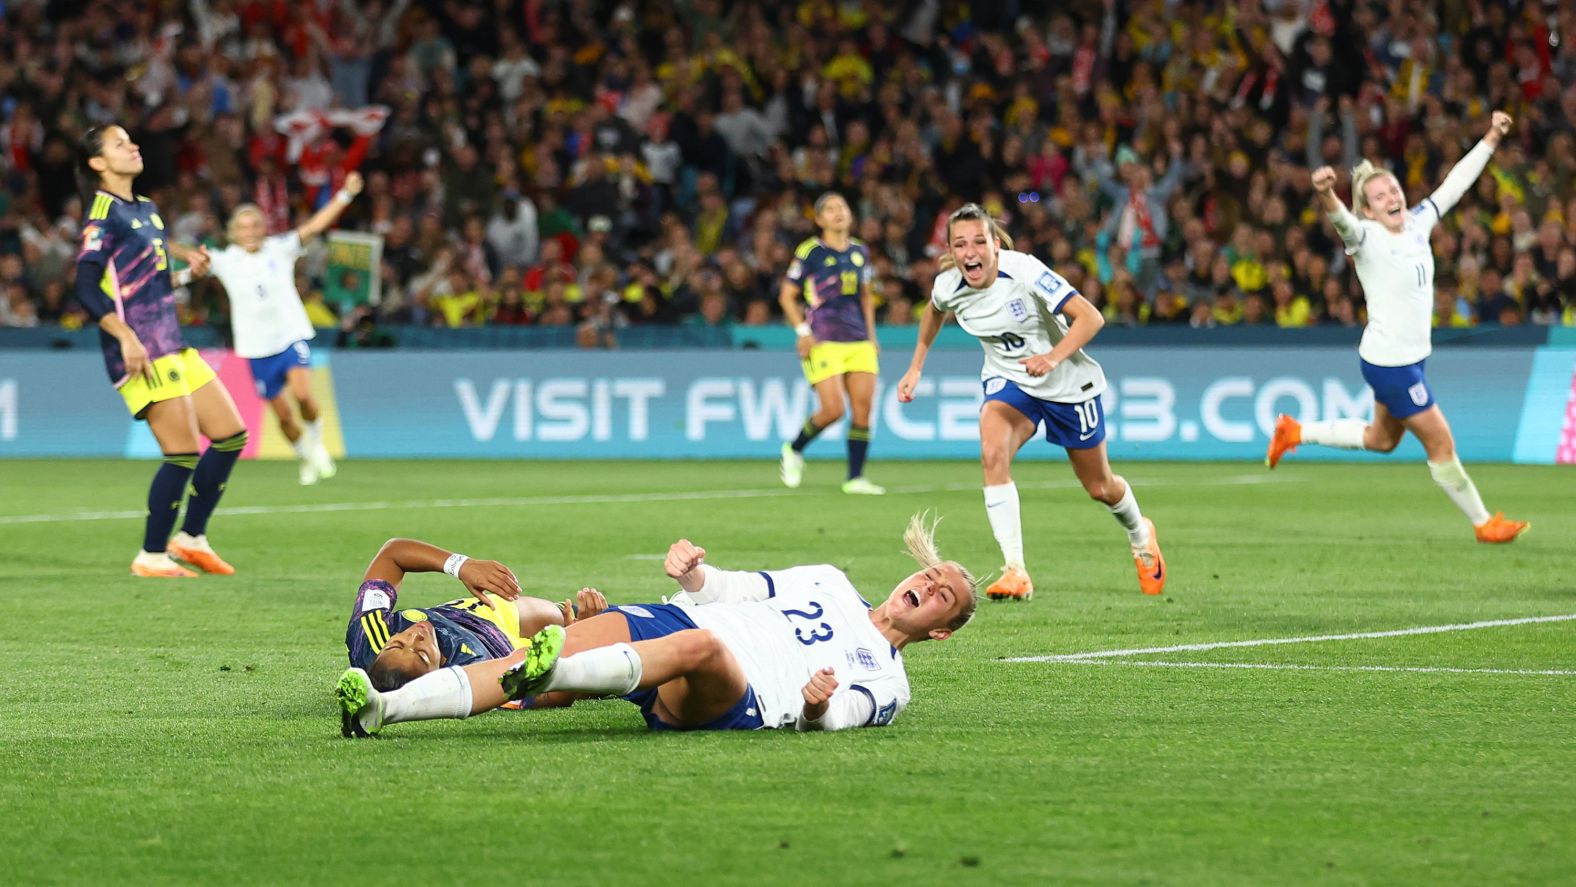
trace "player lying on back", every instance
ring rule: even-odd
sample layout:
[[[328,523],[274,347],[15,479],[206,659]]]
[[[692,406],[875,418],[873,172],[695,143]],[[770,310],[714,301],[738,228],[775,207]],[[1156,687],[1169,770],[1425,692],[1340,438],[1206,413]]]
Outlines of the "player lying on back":
[[[349,621],[345,642],[351,666],[363,670],[378,690],[393,690],[440,667],[463,665],[509,656],[546,625],[562,625],[593,616],[607,608],[604,597],[594,589],[581,589],[576,600],[558,604],[521,594],[520,584],[510,569],[497,561],[474,559],[413,539],[393,539],[384,544],[367,569]],[[455,577],[475,596],[424,608],[397,608],[398,588],[406,573],[441,571]]]
[[[702,730],[785,728],[832,730],[890,724],[909,702],[910,693],[901,651],[910,643],[948,638],[972,618],[977,600],[973,577],[958,563],[942,560],[934,545],[933,528],[915,515],[904,534],[905,545],[922,569],[901,581],[881,604],[871,608],[841,571],[828,564],[759,572],[719,570],[703,563],[705,551],[682,539],[668,551],[664,569],[686,593],[673,603],[617,607],[564,628],[550,624],[509,658],[440,669],[390,693],[379,692],[362,669],[346,670],[336,689],[346,735],[367,736],[394,722],[464,717],[500,706],[506,699],[529,700],[532,706],[562,705],[582,697],[620,696],[639,706],[651,729]]]
[[[1284,414],[1278,417],[1265,462],[1272,470],[1286,453],[1304,443],[1391,453],[1408,430],[1422,442],[1433,479],[1472,522],[1478,542],[1508,543],[1527,528],[1527,522],[1508,520],[1500,513],[1490,514],[1458,458],[1452,432],[1423,374],[1431,348],[1434,260],[1428,238],[1435,226],[1476,181],[1513,120],[1506,114],[1495,110],[1487,134],[1456,165],[1434,193],[1409,210],[1397,177],[1365,160],[1352,171],[1353,215],[1334,191],[1336,172],[1327,166],[1312,173],[1317,199],[1353,258],[1368,303],[1369,319],[1359,346],[1361,369],[1375,396],[1374,420],[1342,419],[1301,423]]]

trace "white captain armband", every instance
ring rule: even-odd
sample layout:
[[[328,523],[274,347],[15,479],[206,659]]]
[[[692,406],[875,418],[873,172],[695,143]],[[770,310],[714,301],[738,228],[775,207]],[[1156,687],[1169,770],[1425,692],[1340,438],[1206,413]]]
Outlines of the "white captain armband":
[[[390,608],[392,603],[387,593],[379,589],[370,589],[363,594],[361,611],[366,612],[371,610],[386,609]]]

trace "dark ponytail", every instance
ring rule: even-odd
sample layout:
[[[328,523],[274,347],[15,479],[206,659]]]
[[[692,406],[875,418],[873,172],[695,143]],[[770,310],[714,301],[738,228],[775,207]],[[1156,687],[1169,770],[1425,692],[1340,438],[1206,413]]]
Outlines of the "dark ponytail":
[[[78,161],[76,169],[76,177],[82,201],[84,219],[86,218],[93,196],[102,184],[100,174],[89,166],[89,159],[101,155],[106,130],[118,124],[111,123],[105,125],[93,127],[84,132],[78,144]]]

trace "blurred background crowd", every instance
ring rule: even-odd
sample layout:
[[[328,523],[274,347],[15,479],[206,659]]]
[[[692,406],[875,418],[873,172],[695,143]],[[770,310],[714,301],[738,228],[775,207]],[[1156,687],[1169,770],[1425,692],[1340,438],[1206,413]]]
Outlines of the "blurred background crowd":
[[[930,291],[947,214],[966,200],[984,203],[1025,249],[1058,269],[1118,325],[1361,325],[1364,298],[1331,230],[1312,209],[1310,169],[1369,158],[1395,171],[1413,204],[1428,194],[1503,108],[1517,121],[1488,170],[1436,233],[1436,324],[1576,324],[1576,3],[1500,0],[1239,0],[1235,2],[958,0],[468,0],[461,2],[394,0],[0,0],[0,326],[81,325],[69,296],[82,206],[72,176],[80,133],[108,121],[127,125],[148,163],[137,190],[154,198],[178,241],[223,245],[227,213],[242,201],[262,205],[274,232],[296,225],[358,168],[369,183],[340,225],[383,235],[381,305],[351,310],[323,298],[323,245],[300,264],[299,285],[317,325],[575,325],[594,330],[653,323],[716,325],[780,323],[777,291],[796,244],[815,233],[810,204],[828,189],[845,194],[872,255],[881,322],[912,324]],[[185,324],[225,325],[223,289],[207,280],[182,294]]]

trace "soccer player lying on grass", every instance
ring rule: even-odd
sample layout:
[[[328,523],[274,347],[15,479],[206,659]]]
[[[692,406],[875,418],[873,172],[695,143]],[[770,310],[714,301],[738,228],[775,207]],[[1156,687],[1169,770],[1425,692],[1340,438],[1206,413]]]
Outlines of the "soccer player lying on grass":
[[[915,515],[903,536],[906,548],[922,569],[899,582],[882,604],[871,608],[839,569],[826,564],[760,572],[719,570],[703,563],[705,551],[682,538],[670,547],[664,568],[685,592],[672,603],[618,607],[565,628],[550,623],[508,658],[439,669],[391,692],[380,692],[366,672],[354,667],[343,674],[336,688],[345,735],[368,736],[395,722],[464,717],[500,706],[508,699],[527,700],[527,707],[559,706],[580,698],[615,695],[639,705],[648,727],[658,730],[796,728],[804,731],[888,725],[911,699],[900,650],[910,643],[945,639],[971,619],[978,601],[974,578],[960,564],[940,558],[933,539],[934,527]]]
[[[563,626],[606,610],[606,601],[596,589],[582,589],[575,600],[558,603],[522,595],[518,580],[510,569],[499,562],[452,554],[428,543],[407,539],[392,539],[384,544],[367,569],[351,615],[345,641],[351,665],[363,671],[377,690],[393,690],[440,667],[465,665],[510,656],[546,625]],[[398,586],[407,572],[436,572],[441,570],[458,579],[475,597],[454,600],[433,607],[396,609]]]

